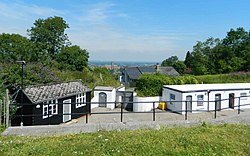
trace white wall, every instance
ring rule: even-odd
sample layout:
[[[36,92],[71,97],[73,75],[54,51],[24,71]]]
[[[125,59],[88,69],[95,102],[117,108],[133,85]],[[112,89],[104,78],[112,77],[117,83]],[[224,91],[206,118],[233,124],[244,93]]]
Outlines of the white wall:
[[[116,90],[115,88],[111,91],[99,90],[95,90],[94,92],[94,96],[91,101],[91,103],[94,103],[92,104],[91,105],[91,109],[99,106],[98,101],[99,103],[99,94],[103,92],[104,93],[106,93],[107,97],[107,108],[114,109],[115,107],[116,94]]]
[[[183,104],[182,107],[184,112],[186,109],[186,97],[188,96],[192,96],[192,112],[194,113],[203,111],[207,111],[208,105],[208,96],[207,92],[193,92],[189,93],[183,93],[182,98],[183,102],[181,103]],[[200,104],[200,107],[197,103],[199,94],[200,95],[203,95],[203,103],[202,107]],[[185,113],[186,112],[182,113],[185,114]]]
[[[99,103],[99,96],[94,96],[91,100],[91,109],[95,108],[99,106],[98,101]]]
[[[181,114],[185,114],[185,110],[186,106],[185,107],[186,96],[192,96],[192,112],[196,112],[207,111],[214,111],[215,109],[215,95],[217,94],[221,94],[221,109],[228,109],[229,107],[229,95],[230,93],[234,93],[235,98],[234,103],[235,108],[233,109],[238,109],[239,100],[240,99],[236,97],[240,97],[240,93],[246,93],[248,97],[241,98],[240,103],[240,105],[249,104],[250,104],[250,94],[250,90],[237,90],[217,91],[210,91],[208,94],[208,91],[197,92],[183,93],[167,89],[168,88],[163,88],[163,92],[162,99],[163,101],[167,101],[167,109],[169,109],[177,112],[182,110],[184,112]],[[203,95],[204,99],[203,106],[197,106],[197,96],[199,95]],[[174,104],[170,104],[170,94],[174,94],[176,97],[176,101],[184,101],[182,102],[175,102]],[[250,108],[250,105],[246,105],[248,106],[242,106],[240,107],[241,109]],[[209,95],[209,100],[208,98]]]
[[[98,107],[99,107],[99,95],[101,92],[106,93],[107,97],[107,108],[114,109],[115,107],[115,102],[121,102],[122,100],[122,96],[116,97],[116,91],[125,91],[125,86],[121,86],[116,89],[114,87],[111,91],[99,90],[94,90],[94,96],[91,100],[91,109]]]
[[[159,104],[159,102],[161,99],[161,97],[160,96],[150,97],[140,97],[134,96],[133,99],[134,103],[133,104],[133,112],[144,112],[151,111],[153,108],[153,102],[155,102],[155,108],[157,108]]]
[[[163,87],[162,100],[162,101],[166,101],[167,107],[166,105],[167,109],[169,109],[175,112],[181,113],[183,105],[182,101],[181,103],[182,99],[182,93],[175,91],[164,88]],[[173,104],[170,103],[170,94],[174,94],[175,96],[175,101],[177,102],[173,102]]]
[[[250,104],[250,90],[236,90],[230,91],[230,90],[228,91],[220,91],[212,92],[209,94],[210,98],[211,101],[214,101],[215,99],[215,94],[221,94],[221,99],[222,99],[221,103],[221,107],[222,109],[224,108],[228,108],[229,106],[229,95],[230,93],[234,93],[235,98],[234,103],[235,108],[233,109],[238,109],[239,102],[239,98],[241,93],[246,93],[248,97],[243,97],[245,98],[241,97],[240,100],[240,105],[249,104]],[[210,102],[209,105],[210,105],[209,108],[210,110],[214,110],[215,106],[215,103],[213,102]],[[248,106],[242,106],[239,108],[243,109],[250,108],[250,105],[246,105]]]

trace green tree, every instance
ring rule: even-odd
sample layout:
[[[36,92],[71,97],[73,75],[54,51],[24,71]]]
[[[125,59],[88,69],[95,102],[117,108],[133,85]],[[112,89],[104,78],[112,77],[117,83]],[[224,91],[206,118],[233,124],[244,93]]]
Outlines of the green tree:
[[[162,86],[164,85],[183,84],[195,84],[199,82],[194,77],[190,76],[185,76],[173,77],[165,76],[167,75],[156,73],[158,74],[142,74],[139,78],[136,84],[136,92],[137,92],[139,96],[158,96],[162,94]]]
[[[162,62],[161,66],[174,66],[172,65],[178,61],[178,57],[176,56],[172,56],[166,59]]]
[[[18,34],[8,34],[2,33],[4,34],[0,34],[0,59],[3,64],[3,62],[8,63],[14,63],[18,60],[24,60],[28,62],[33,62],[38,60],[41,56],[38,52],[38,49],[36,49],[35,45],[26,38]]]
[[[189,67],[190,69],[192,62],[192,57],[190,52],[188,51],[186,54],[186,55],[184,63],[188,69]]]
[[[163,85],[174,84],[174,81],[169,77],[165,75],[161,74],[142,74],[139,78],[136,84],[136,88],[138,92],[139,96],[157,96],[161,95],[162,91],[162,87]]]
[[[236,29],[237,30],[231,29],[228,33],[227,31],[227,35],[223,40],[223,45],[227,47],[230,55],[228,57],[227,62],[231,67],[233,72],[234,71],[245,70],[249,70],[248,66],[248,54],[250,50],[250,32],[245,31],[244,28],[240,27]]]
[[[63,69],[74,70],[82,71],[84,67],[86,67],[88,66],[88,62],[89,54],[85,49],[81,49],[79,46],[73,45],[75,46],[71,46],[62,48],[61,53],[58,54],[56,59],[59,64],[59,69]]]
[[[36,45],[39,49],[41,51],[45,54],[49,54],[50,56],[54,57],[55,54],[59,53],[61,49],[69,44],[70,44],[68,38],[67,33],[66,35],[65,30],[69,27],[65,20],[61,17],[54,16],[56,17],[50,17],[46,19],[39,19],[35,21],[34,25],[35,26],[30,28],[32,29],[27,30],[31,41],[36,44]]]
[[[174,63],[172,64],[174,65],[172,65],[179,74],[184,74],[184,72],[186,68],[186,66],[183,61],[178,61]]]

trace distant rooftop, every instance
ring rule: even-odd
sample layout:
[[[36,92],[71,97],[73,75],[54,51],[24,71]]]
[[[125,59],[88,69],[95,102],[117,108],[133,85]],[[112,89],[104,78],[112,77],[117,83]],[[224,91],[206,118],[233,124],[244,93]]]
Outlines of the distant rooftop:
[[[126,67],[125,69],[130,79],[134,79],[134,80],[139,78],[141,74],[151,73],[152,74],[159,72],[159,73],[164,74],[170,76],[179,76],[179,73],[172,67],[163,67],[156,65],[158,66],[153,65],[155,66],[145,66],[139,67],[141,66],[137,67]]]

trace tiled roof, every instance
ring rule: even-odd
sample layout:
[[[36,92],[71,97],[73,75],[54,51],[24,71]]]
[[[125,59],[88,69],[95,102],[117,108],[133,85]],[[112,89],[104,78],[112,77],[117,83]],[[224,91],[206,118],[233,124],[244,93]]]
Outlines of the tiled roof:
[[[171,76],[179,76],[179,74],[173,67],[169,66],[170,67],[158,67],[160,68],[156,71],[162,74],[165,74]]]
[[[142,67],[129,67],[125,68],[126,71],[130,79],[137,79],[139,78],[141,74],[150,73],[154,74],[155,73],[160,72],[158,73],[165,74],[171,76],[179,76],[179,73],[172,67],[158,67],[158,68],[154,66],[144,66]]]
[[[154,67],[150,66],[144,66],[142,67],[138,67],[138,69],[143,73],[141,74],[148,73],[155,73],[156,71],[156,69]]]
[[[141,74],[142,74],[138,68],[140,67],[129,67],[125,69],[130,79],[138,79]]]
[[[24,92],[27,97],[34,103],[37,103],[53,99],[56,99],[74,95],[76,95],[76,94],[90,91],[90,89],[86,86],[83,84],[81,80],[75,80],[77,81],[63,82],[65,83],[52,84],[35,86],[31,86],[24,89]]]

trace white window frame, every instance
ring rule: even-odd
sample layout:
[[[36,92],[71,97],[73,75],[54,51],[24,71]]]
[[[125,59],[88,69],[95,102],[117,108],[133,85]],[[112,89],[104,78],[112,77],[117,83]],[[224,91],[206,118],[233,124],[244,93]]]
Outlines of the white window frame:
[[[204,95],[197,95],[197,107],[203,107],[204,105]]]
[[[43,119],[45,119],[49,117],[53,117],[51,116],[58,114],[58,101],[57,99],[55,100],[47,101],[43,103]]]
[[[171,94],[170,92],[170,98],[169,98],[170,100],[170,104],[174,104],[173,100],[174,102],[176,98],[176,95],[175,94]]]
[[[76,108],[80,108],[81,107],[86,106],[86,94],[84,93],[80,93],[82,94],[78,94],[76,95],[76,99],[75,104],[76,102],[75,106]]]
[[[241,94],[240,92],[240,100],[247,100],[247,93],[246,92],[242,92]]]

